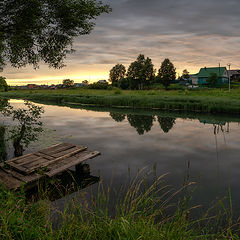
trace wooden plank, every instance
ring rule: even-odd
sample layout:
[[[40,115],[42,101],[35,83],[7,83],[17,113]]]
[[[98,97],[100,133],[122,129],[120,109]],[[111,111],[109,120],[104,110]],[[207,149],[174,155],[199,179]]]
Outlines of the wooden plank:
[[[33,155],[35,155],[46,159],[51,160],[55,159],[55,158],[49,155],[43,154],[45,153],[37,152]]]
[[[100,153],[96,151],[95,152],[91,152],[87,154],[81,158],[76,158],[75,156],[71,158],[69,158],[65,159],[69,161],[69,163],[63,164],[65,165],[59,167],[55,167],[50,171],[47,173],[46,174],[47,176],[52,177],[57,174],[61,173],[70,168],[81,163],[82,162],[95,157],[99,155],[100,155]]]
[[[8,188],[9,189],[15,189],[19,188],[22,184],[22,182],[10,175],[1,169],[0,170],[0,182],[2,182],[4,186]]]
[[[5,161],[5,163],[9,164],[11,162],[15,162],[16,160],[20,160],[32,155],[32,153],[28,154],[27,154],[20,157],[15,158],[8,160]]]
[[[31,168],[35,167],[36,168],[41,167],[41,165],[45,165],[45,164],[50,162],[49,160],[41,157],[40,157],[36,159],[33,159],[33,161],[22,164],[21,166],[23,166],[23,167],[28,169]]]
[[[74,146],[76,147],[72,148],[56,153],[51,155],[55,158],[59,158],[58,159],[62,156],[64,156],[72,152],[74,152],[78,150],[79,148],[79,152],[83,151],[87,149],[86,147],[78,146],[80,147]]]
[[[22,175],[22,174],[17,172],[12,169],[8,169],[4,168],[4,164],[0,164],[0,169],[5,172],[9,174],[15,178],[23,182],[27,183],[35,181],[41,178],[42,176],[42,175],[35,173],[34,173],[30,175]]]
[[[20,163],[19,163],[15,161],[14,164],[18,165],[19,166],[25,166],[23,165],[34,163],[32,162],[37,162],[43,159],[42,157],[36,156],[34,153],[32,156],[27,158],[27,159],[23,161],[22,159]],[[48,159],[44,159],[45,161],[49,161]],[[11,163],[8,164],[11,165]]]
[[[77,148],[77,149],[65,155],[55,159],[51,161],[48,161],[40,165],[37,165],[29,168],[25,168],[24,172],[25,171],[28,175],[29,174],[33,172],[38,168],[43,168],[48,166],[49,165],[61,160],[72,156],[80,152],[85,150],[87,148],[83,149],[85,148]]]
[[[70,148],[74,147],[76,146],[71,144],[65,143],[61,143],[63,144],[60,144],[57,146],[47,149],[45,149],[38,152],[48,155],[50,155],[51,157],[52,154],[60,152]]]

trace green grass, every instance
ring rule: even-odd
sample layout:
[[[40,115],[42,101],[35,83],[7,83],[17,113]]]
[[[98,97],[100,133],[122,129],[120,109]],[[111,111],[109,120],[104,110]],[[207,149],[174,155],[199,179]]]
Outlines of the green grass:
[[[47,201],[40,200],[36,203],[32,202],[26,202],[23,192],[13,193],[6,190],[0,186],[0,235],[1,239],[28,240],[46,239],[57,240],[63,239],[84,240],[118,240],[122,239],[131,240],[141,239],[152,240],[169,240],[226,239],[239,240],[238,234],[239,230],[237,223],[232,221],[231,215],[222,202],[218,204],[223,211],[219,210],[216,215],[210,215],[209,211],[202,217],[195,219],[191,218],[192,213],[196,207],[191,207],[189,203],[190,195],[185,195],[182,201],[174,205],[172,200],[176,200],[176,196],[187,188],[191,187],[192,183],[186,184],[183,188],[178,191],[174,191],[162,183],[163,175],[155,181],[153,185],[147,186],[144,178],[138,179],[134,179],[130,184],[127,189],[121,188],[119,196],[117,195],[113,205],[110,199],[110,195],[113,190],[109,187],[105,188],[100,184],[97,196],[90,196],[91,201],[86,201],[86,195],[82,190],[79,194],[80,202],[76,197],[68,201],[64,210],[57,213],[61,216],[61,223],[54,227],[50,216],[51,204]],[[112,206],[114,206],[114,214],[111,214]],[[169,209],[173,209],[172,214],[169,213]]]
[[[147,90],[143,91],[117,90],[98,90],[84,89],[40,90],[24,90],[12,91],[5,93],[0,93],[0,97],[15,98],[37,101],[47,101],[60,104],[65,103],[71,103],[91,106],[118,107],[122,107],[136,109],[158,109],[174,111],[210,113],[221,113],[240,114],[240,88],[236,87],[229,93],[227,89],[217,89],[171,90],[167,91],[163,90]]]

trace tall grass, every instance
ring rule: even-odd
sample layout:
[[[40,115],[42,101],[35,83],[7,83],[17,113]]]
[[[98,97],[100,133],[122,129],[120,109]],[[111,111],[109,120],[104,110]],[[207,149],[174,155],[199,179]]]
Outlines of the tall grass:
[[[98,193],[96,196],[90,196],[90,200],[86,201],[87,197],[83,191],[79,192],[80,198],[75,197],[70,200],[63,211],[58,211],[61,220],[58,225],[54,227],[50,215],[51,203],[44,201],[27,204],[22,192],[14,193],[7,191],[1,187],[0,190],[0,205],[1,209],[0,220],[0,233],[1,239],[67,239],[98,240],[102,239],[106,240],[125,239],[133,240],[138,239],[167,239],[171,240],[208,239],[239,239],[238,234],[238,227],[233,221],[229,214],[229,210],[221,202],[223,211],[219,211],[214,215],[210,215],[210,210],[202,217],[194,219],[191,216],[192,211],[199,206],[191,206],[189,203],[190,195],[184,197],[182,201],[177,201],[177,196],[186,189],[191,187],[194,183],[186,183],[182,188],[176,191],[162,182],[164,176],[158,177],[152,185],[148,185],[145,178],[140,175],[132,181],[127,188],[123,187],[117,193],[114,201],[110,198],[113,188],[99,184]]]

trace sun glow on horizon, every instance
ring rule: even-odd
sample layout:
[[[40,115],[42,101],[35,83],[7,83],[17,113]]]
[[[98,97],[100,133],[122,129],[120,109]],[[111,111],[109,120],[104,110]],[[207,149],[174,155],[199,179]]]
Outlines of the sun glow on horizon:
[[[60,84],[65,79],[69,79],[74,80],[75,83],[80,83],[85,80],[87,80],[91,83],[95,82],[99,80],[104,80],[102,79],[108,80],[108,74],[100,73],[102,74],[90,75],[75,75],[55,76],[49,76],[37,78],[21,79],[9,79],[11,78],[6,79],[8,84],[11,86],[21,85],[34,84],[40,84],[38,85],[45,84],[49,85],[54,84]]]

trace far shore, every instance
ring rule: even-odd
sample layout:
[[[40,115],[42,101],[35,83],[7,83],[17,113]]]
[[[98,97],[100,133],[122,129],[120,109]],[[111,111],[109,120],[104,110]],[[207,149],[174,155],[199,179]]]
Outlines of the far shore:
[[[167,91],[163,90],[147,90],[135,91],[115,89],[105,90],[98,90],[81,88],[73,89],[41,90],[14,90],[7,92],[0,92],[0,97],[15,99],[20,99],[45,102],[46,101],[61,104],[68,103],[89,106],[119,108],[139,109],[158,110],[204,113],[219,114],[231,114],[235,115],[240,113],[240,88],[236,87],[229,92],[227,88],[219,89],[191,89],[171,90]]]

